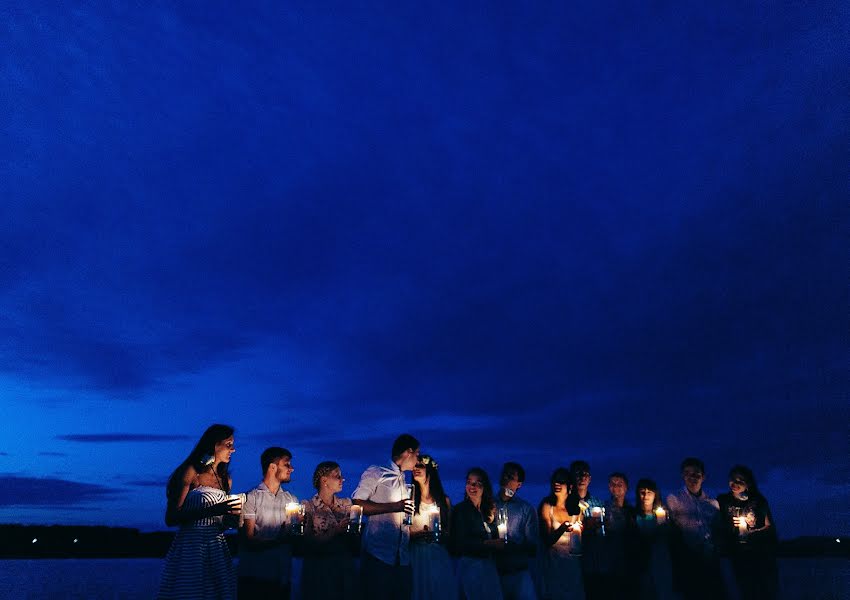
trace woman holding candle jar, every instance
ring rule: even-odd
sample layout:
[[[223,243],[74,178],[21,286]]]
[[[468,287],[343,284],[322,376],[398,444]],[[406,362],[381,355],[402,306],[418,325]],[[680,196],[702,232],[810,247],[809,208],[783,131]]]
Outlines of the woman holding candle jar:
[[[437,462],[430,455],[421,455],[412,472],[415,508],[410,529],[410,557],[413,581],[411,600],[422,600],[439,599],[452,600],[457,598],[457,587],[455,583],[451,559],[445,547],[449,530],[450,502],[444,491],[439,474]]]
[[[721,525],[718,537],[729,556],[736,582],[743,600],[776,598],[778,593],[778,575],[775,554],[777,536],[771,512],[767,500],[759,491],[752,471],[744,465],[736,465],[730,470],[729,477],[730,492],[717,497],[720,508]]]
[[[166,493],[167,497],[166,524],[170,526],[180,525],[167,555],[158,598],[232,599],[236,597],[236,576],[230,553],[223,533],[225,529],[238,525],[238,516],[241,511],[242,499],[230,496],[232,481],[228,471],[231,455],[235,452],[234,429],[229,426],[216,424],[207,429],[190,454],[174,471],[168,481]]]
[[[356,598],[358,594],[353,555],[360,537],[348,535],[350,515],[352,510],[352,500],[336,496],[341,492],[344,481],[339,464],[330,460],[318,464],[313,475],[313,484],[317,492],[305,505],[305,530],[304,543],[305,553],[302,569],[302,599],[333,600],[340,598]]]
[[[452,512],[452,533],[451,542],[455,553],[459,556],[458,567],[458,576],[462,597],[468,600],[502,600],[501,584],[492,554],[505,550],[505,540],[499,538],[496,520],[496,512],[493,492],[489,477],[483,469],[475,467],[467,472],[464,500],[457,505]]]
[[[635,554],[632,558],[635,576],[637,580],[638,597],[642,600],[665,600],[674,598],[669,540],[670,533],[667,510],[661,503],[661,496],[656,482],[650,479],[644,478],[637,481],[635,519],[638,533]]]
[[[581,563],[582,548],[581,544],[582,516],[575,494],[571,495],[574,490],[574,478],[568,469],[562,467],[555,470],[550,479],[550,494],[541,501],[539,512],[539,519],[542,542],[546,551],[543,558],[544,596],[547,600],[583,600],[585,596],[582,576]]]

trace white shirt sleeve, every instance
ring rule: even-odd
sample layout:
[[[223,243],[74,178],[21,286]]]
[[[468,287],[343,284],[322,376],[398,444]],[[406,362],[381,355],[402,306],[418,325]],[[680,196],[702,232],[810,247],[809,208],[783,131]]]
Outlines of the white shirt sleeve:
[[[377,467],[371,466],[362,475],[358,485],[356,489],[352,495],[352,499],[359,500],[369,500],[376,490],[380,479],[380,471]]]

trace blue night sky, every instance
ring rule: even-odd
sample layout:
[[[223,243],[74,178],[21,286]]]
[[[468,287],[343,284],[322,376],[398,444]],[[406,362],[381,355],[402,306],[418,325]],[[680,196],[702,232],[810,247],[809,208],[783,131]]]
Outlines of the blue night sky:
[[[554,468],[585,457],[595,473],[591,491],[604,497],[607,472],[657,477],[665,494],[679,487],[678,464],[685,455],[700,455],[707,464],[709,492],[725,492],[728,467],[739,461],[752,466],[773,506],[781,535],[850,534],[848,163],[850,140],[850,3],[507,3],[328,5],[259,3],[251,8],[205,2],[0,7],[0,420],[0,522],[127,525],[149,530],[164,528],[165,480],[210,423],[225,422],[237,428],[232,470],[237,492],[257,485],[261,449],[280,444],[294,451],[294,493],[308,496],[313,467],[322,459],[341,461],[350,494],[363,467],[386,460],[395,435],[409,431],[437,458],[451,497],[460,501],[466,468],[480,463],[495,477],[502,461],[519,460],[529,472],[522,494],[536,504]]]

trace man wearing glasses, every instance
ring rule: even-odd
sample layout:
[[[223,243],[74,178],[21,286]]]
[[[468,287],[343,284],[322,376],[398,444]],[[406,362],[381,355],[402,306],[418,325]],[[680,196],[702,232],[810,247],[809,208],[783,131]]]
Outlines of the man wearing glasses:
[[[719,512],[719,505],[717,500],[709,496],[702,488],[705,478],[705,470],[703,462],[697,458],[689,457],[682,462],[680,468],[685,487],[678,492],[671,494],[667,497],[670,519],[678,534],[674,539],[673,555],[674,559],[674,581],[680,593],[688,600],[726,598],[719,562],[713,538],[713,531]]]

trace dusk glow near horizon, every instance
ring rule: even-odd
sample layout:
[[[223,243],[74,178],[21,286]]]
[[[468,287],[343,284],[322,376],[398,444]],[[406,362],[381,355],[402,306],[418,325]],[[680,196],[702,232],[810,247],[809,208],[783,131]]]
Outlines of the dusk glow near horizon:
[[[323,459],[340,462],[349,495],[366,465],[386,463],[395,435],[411,432],[437,460],[451,500],[460,501],[467,467],[481,465],[496,479],[503,461],[519,461],[528,473],[520,495],[537,505],[555,468],[585,458],[592,467],[591,493],[605,498],[608,472],[655,478],[665,495],[682,487],[677,465],[688,455],[706,461],[706,489],[714,495],[728,490],[727,472],[736,462],[750,465],[772,507],[780,537],[850,535],[848,284],[848,4],[828,1],[814,6],[462,6],[326,7],[265,3],[259,9],[221,5],[0,9],[3,42],[0,147],[0,418],[0,523],[105,525],[164,530],[165,481],[212,422],[235,426],[234,492],[260,483],[259,455],[266,446],[281,445],[293,451],[293,494],[310,497],[312,469]]]

